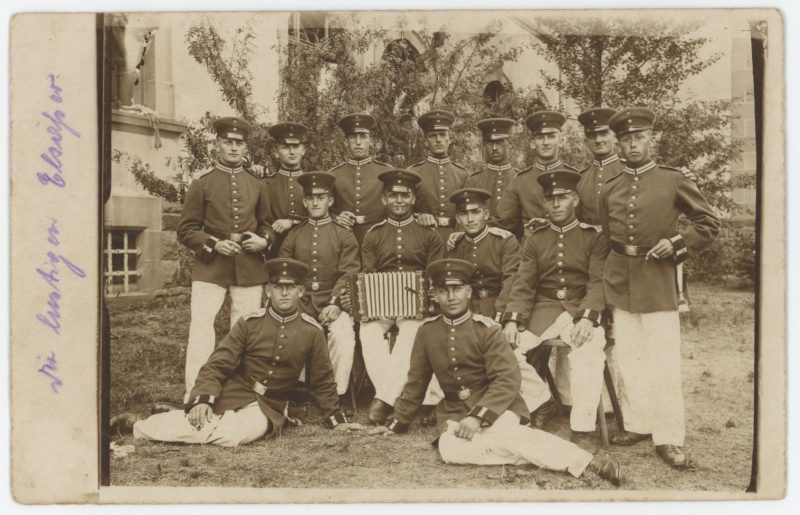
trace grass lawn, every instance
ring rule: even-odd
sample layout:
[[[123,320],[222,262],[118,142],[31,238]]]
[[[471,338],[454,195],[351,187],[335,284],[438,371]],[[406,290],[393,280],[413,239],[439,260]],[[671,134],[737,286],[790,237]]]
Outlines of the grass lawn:
[[[613,489],[611,485],[588,474],[579,479],[529,466],[446,466],[429,443],[435,435],[432,429],[413,427],[406,436],[375,437],[360,433],[342,434],[321,428],[314,407],[297,407],[293,413],[306,421],[303,427],[287,429],[282,436],[233,449],[133,441],[130,436],[115,439],[117,445],[135,444],[135,452],[111,461],[111,485],[182,486],[228,486],[290,488],[384,488]],[[695,466],[693,470],[680,472],[668,468],[655,454],[650,441],[628,448],[612,447],[601,452],[619,459],[625,478],[622,488],[634,490],[697,490],[743,492],[749,483],[753,436],[754,300],[753,291],[734,291],[707,284],[691,284],[692,311],[682,316],[683,348],[683,383],[687,417],[687,449]],[[156,298],[149,305],[111,309],[111,413],[127,410],[146,412],[155,400],[180,400],[183,393],[183,362],[189,322],[189,297],[185,293]],[[566,416],[555,422],[549,430],[566,438],[570,432]],[[364,422],[368,396],[363,396],[356,421]],[[217,319],[218,337],[227,325],[224,314]],[[612,419],[609,431],[617,429]]]

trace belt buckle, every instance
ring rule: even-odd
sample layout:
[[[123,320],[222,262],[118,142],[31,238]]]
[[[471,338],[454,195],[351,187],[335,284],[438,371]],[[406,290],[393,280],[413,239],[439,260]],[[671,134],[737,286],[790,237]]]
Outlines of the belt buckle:
[[[480,298],[483,299],[487,298],[489,295],[489,293],[487,289],[480,289],[478,293]]]
[[[237,244],[242,242],[242,234],[240,233],[231,233],[230,236],[230,240]]]
[[[262,384],[258,382],[254,382],[253,388],[258,395],[262,396],[266,393],[267,387]]]
[[[459,400],[464,401],[468,399],[471,395],[471,390],[468,388],[464,388],[466,389],[459,390],[458,395]]]
[[[366,221],[366,216],[364,215],[356,215],[355,218],[355,223],[358,224],[364,224]]]
[[[318,291],[320,287],[320,284],[317,282],[313,282],[312,281],[311,286],[312,291]]]
[[[637,251],[637,247],[634,245],[625,245],[625,253],[626,255],[631,257],[635,257],[638,255]]]
[[[557,290],[557,291],[556,295],[559,300],[563,300],[566,298],[567,294],[566,290],[561,289]]]

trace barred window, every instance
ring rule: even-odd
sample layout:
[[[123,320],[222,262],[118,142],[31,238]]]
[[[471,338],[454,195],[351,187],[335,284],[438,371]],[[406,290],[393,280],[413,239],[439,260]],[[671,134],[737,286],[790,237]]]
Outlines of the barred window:
[[[137,269],[138,259],[142,252],[137,246],[137,240],[142,231],[125,229],[112,229],[105,232],[104,265],[105,294],[124,293],[138,291],[141,272]]]

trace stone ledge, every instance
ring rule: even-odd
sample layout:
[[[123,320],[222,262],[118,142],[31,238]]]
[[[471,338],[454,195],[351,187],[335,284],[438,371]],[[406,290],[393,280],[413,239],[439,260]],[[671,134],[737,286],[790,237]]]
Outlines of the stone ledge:
[[[112,110],[112,130],[143,134],[152,136],[155,132],[148,117],[143,115],[116,110]],[[188,124],[175,120],[167,118],[159,118],[159,134],[163,137],[174,139],[179,138],[186,129]]]

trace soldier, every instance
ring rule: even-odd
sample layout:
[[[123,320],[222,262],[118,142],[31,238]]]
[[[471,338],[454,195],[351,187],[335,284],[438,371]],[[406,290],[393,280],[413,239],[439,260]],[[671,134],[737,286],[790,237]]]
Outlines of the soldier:
[[[468,170],[462,166],[451,161],[449,154],[450,140],[450,128],[456,119],[452,113],[442,110],[433,110],[418,117],[418,123],[424,134],[428,155],[426,159],[408,168],[422,177],[414,209],[418,215],[419,223],[425,227],[436,226],[444,242],[455,227],[455,210],[448,200],[451,194],[456,190],[463,187],[469,174]]]
[[[374,159],[371,154],[371,133],[376,123],[375,118],[366,113],[354,113],[342,117],[338,123],[346,138],[345,150],[346,160],[330,170],[336,177],[333,212],[337,213],[336,220],[345,227],[351,227],[359,244],[370,227],[384,218],[385,208],[381,201],[381,193],[384,185],[377,177],[380,172],[388,170],[390,166]]]
[[[536,153],[534,165],[516,174],[502,199],[498,204],[498,225],[520,236],[529,234],[528,223],[534,219],[541,219],[546,216],[542,189],[536,179],[541,173],[566,170],[577,172],[577,170],[563,163],[559,157],[561,138],[561,129],[566,120],[563,114],[550,111],[538,111],[526,118],[526,125],[533,135],[532,146]]]
[[[486,225],[490,216],[488,204],[492,196],[488,191],[477,188],[464,188],[455,192],[449,199],[456,205],[456,215],[460,225],[465,231],[452,233],[447,243],[448,257],[464,259],[475,264],[476,270],[472,277],[472,292],[471,309],[473,313],[490,317],[499,323],[504,312],[513,281],[519,262],[519,244],[513,234],[503,229]],[[527,361],[524,352],[515,352],[522,376],[522,385],[521,394],[528,407],[528,412],[533,412],[551,398],[550,391],[535,370]]]
[[[268,306],[245,316],[238,321],[201,368],[185,410],[175,410],[157,414],[133,423],[133,438],[170,442],[210,444],[232,447],[252,442],[268,433],[279,434],[286,421],[287,400],[291,395],[301,370],[304,366],[320,407],[323,426],[340,430],[360,429],[361,425],[348,423],[337,402],[336,386],[322,329],[311,316],[298,312],[298,302],[303,293],[303,283],[308,267],[303,263],[289,259],[273,259],[265,265],[270,280],[267,288]],[[135,419],[127,413],[113,418],[111,427],[125,431],[125,424]]]
[[[584,126],[585,142],[593,157],[592,163],[581,172],[581,179],[577,187],[577,191],[580,197],[580,205],[578,216],[581,221],[594,225],[600,225],[598,206],[600,192],[605,180],[618,174],[624,166],[617,153],[617,141],[615,136],[608,126],[609,119],[616,112],[612,109],[600,107],[590,109],[581,113],[578,117],[578,121]]]
[[[332,194],[335,176],[325,172],[306,172],[297,179],[304,191],[303,204],[310,217],[288,232],[278,256],[299,260],[312,268],[304,284],[304,293],[300,300],[300,309],[314,318],[327,328],[328,348],[334,372],[341,406],[347,406],[346,392],[352,367],[355,344],[355,335],[352,318],[346,310],[350,310],[349,297],[345,295],[348,275],[359,272],[361,267],[358,244],[352,231],[333,221],[329,215],[329,209],[334,203]]]
[[[428,274],[434,287],[434,294],[442,308],[442,314],[427,319],[417,333],[413,348],[407,382],[395,406],[394,415],[385,426],[373,429],[370,434],[389,434],[406,432],[419,407],[431,377],[436,375],[444,391],[444,399],[436,406],[436,417],[439,431],[438,448],[445,463],[473,464],[533,464],[553,470],[565,471],[578,478],[588,468],[617,486],[621,478],[619,463],[611,459],[596,457],[574,444],[542,431],[519,425],[521,421],[526,422],[528,414],[525,403],[519,394],[520,376],[515,357],[499,325],[487,317],[469,312],[473,263],[458,259],[441,259],[428,266]]]
[[[576,189],[581,177],[580,173],[563,170],[539,175],[538,182],[542,187],[549,221],[535,226],[523,245],[519,268],[514,280],[504,317],[506,338],[513,342],[520,339],[520,333],[525,332],[529,340],[520,347],[536,346],[542,341],[558,337],[569,346],[569,351],[560,357],[569,373],[573,406],[570,415],[570,427],[575,441],[594,433],[596,412],[603,385],[603,378],[605,335],[600,323],[605,306],[602,283],[602,272],[607,250],[607,245],[598,228],[578,221],[575,214],[579,199]],[[551,399],[551,405],[543,405],[533,418],[536,425],[541,428],[555,410]]]
[[[177,231],[178,240],[194,253],[192,276],[191,316],[186,356],[185,375],[186,396],[191,391],[198,371],[214,349],[215,341],[214,320],[228,292],[231,296],[231,328],[243,314],[260,309],[266,275],[262,253],[274,239],[274,232],[269,224],[269,202],[266,184],[243,171],[242,164],[251,128],[249,123],[240,118],[226,117],[215,121],[212,126],[217,134],[217,160],[213,168],[192,183],[187,193]]]
[[[489,204],[490,217],[493,225],[497,218],[497,207],[510,183],[519,170],[513,168],[509,162],[509,155],[510,145],[509,140],[515,121],[511,119],[499,118],[490,118],[479,121],[477,125],[482,134],[484,155],[486,160],[484,168],[472,174],[467,178],[465,186],[469,188],[481,188],[491,193]]]
[[[431,262],[443,256],[444,246],[441,238],[433,227],[424,227],[418,223],[412,209],[416,199],[415,191],[421,180],[420,176],[411,171],[394,169],[379,173],[379,179],[385,184],[381,199],[389,216],[369,229],[362,243],[362,272],[411,271],[423,270]],[[417,329],[423,321],[414,319],[386,319],[360,323],[360,337],[366,369],[377,393],[369,408],[368,417],[374,424],[383,424],[405,383],[412,345]],[[391,352],[385,336],[395,323],[398,329],[395,345]]]
[[[699,252],[711,244],[718,234],[720,222],[695,184],[676,169],[657,165],[651,158],[653,114],[648,108],[629,108],[617,112],[609,121],[609,126],[616,133],[626,165],[624,170],[603,185],[600,200],[600,216],[611,251],[605,263],[604,282],[605,297],[614,317],[617,363],[625,388],[627,406],[623,404],[626,432],[612,435],[611,442],[621,445],[631,445],[652,437],[658,455],[672,467],[687,467],[687,459],[682,450],[685,434],[684,406],[681,385],[680,326],[676,280],[676,265],[686,259],[690,252]],[[679,231],[677,223],[682,213],[690,222]]]

